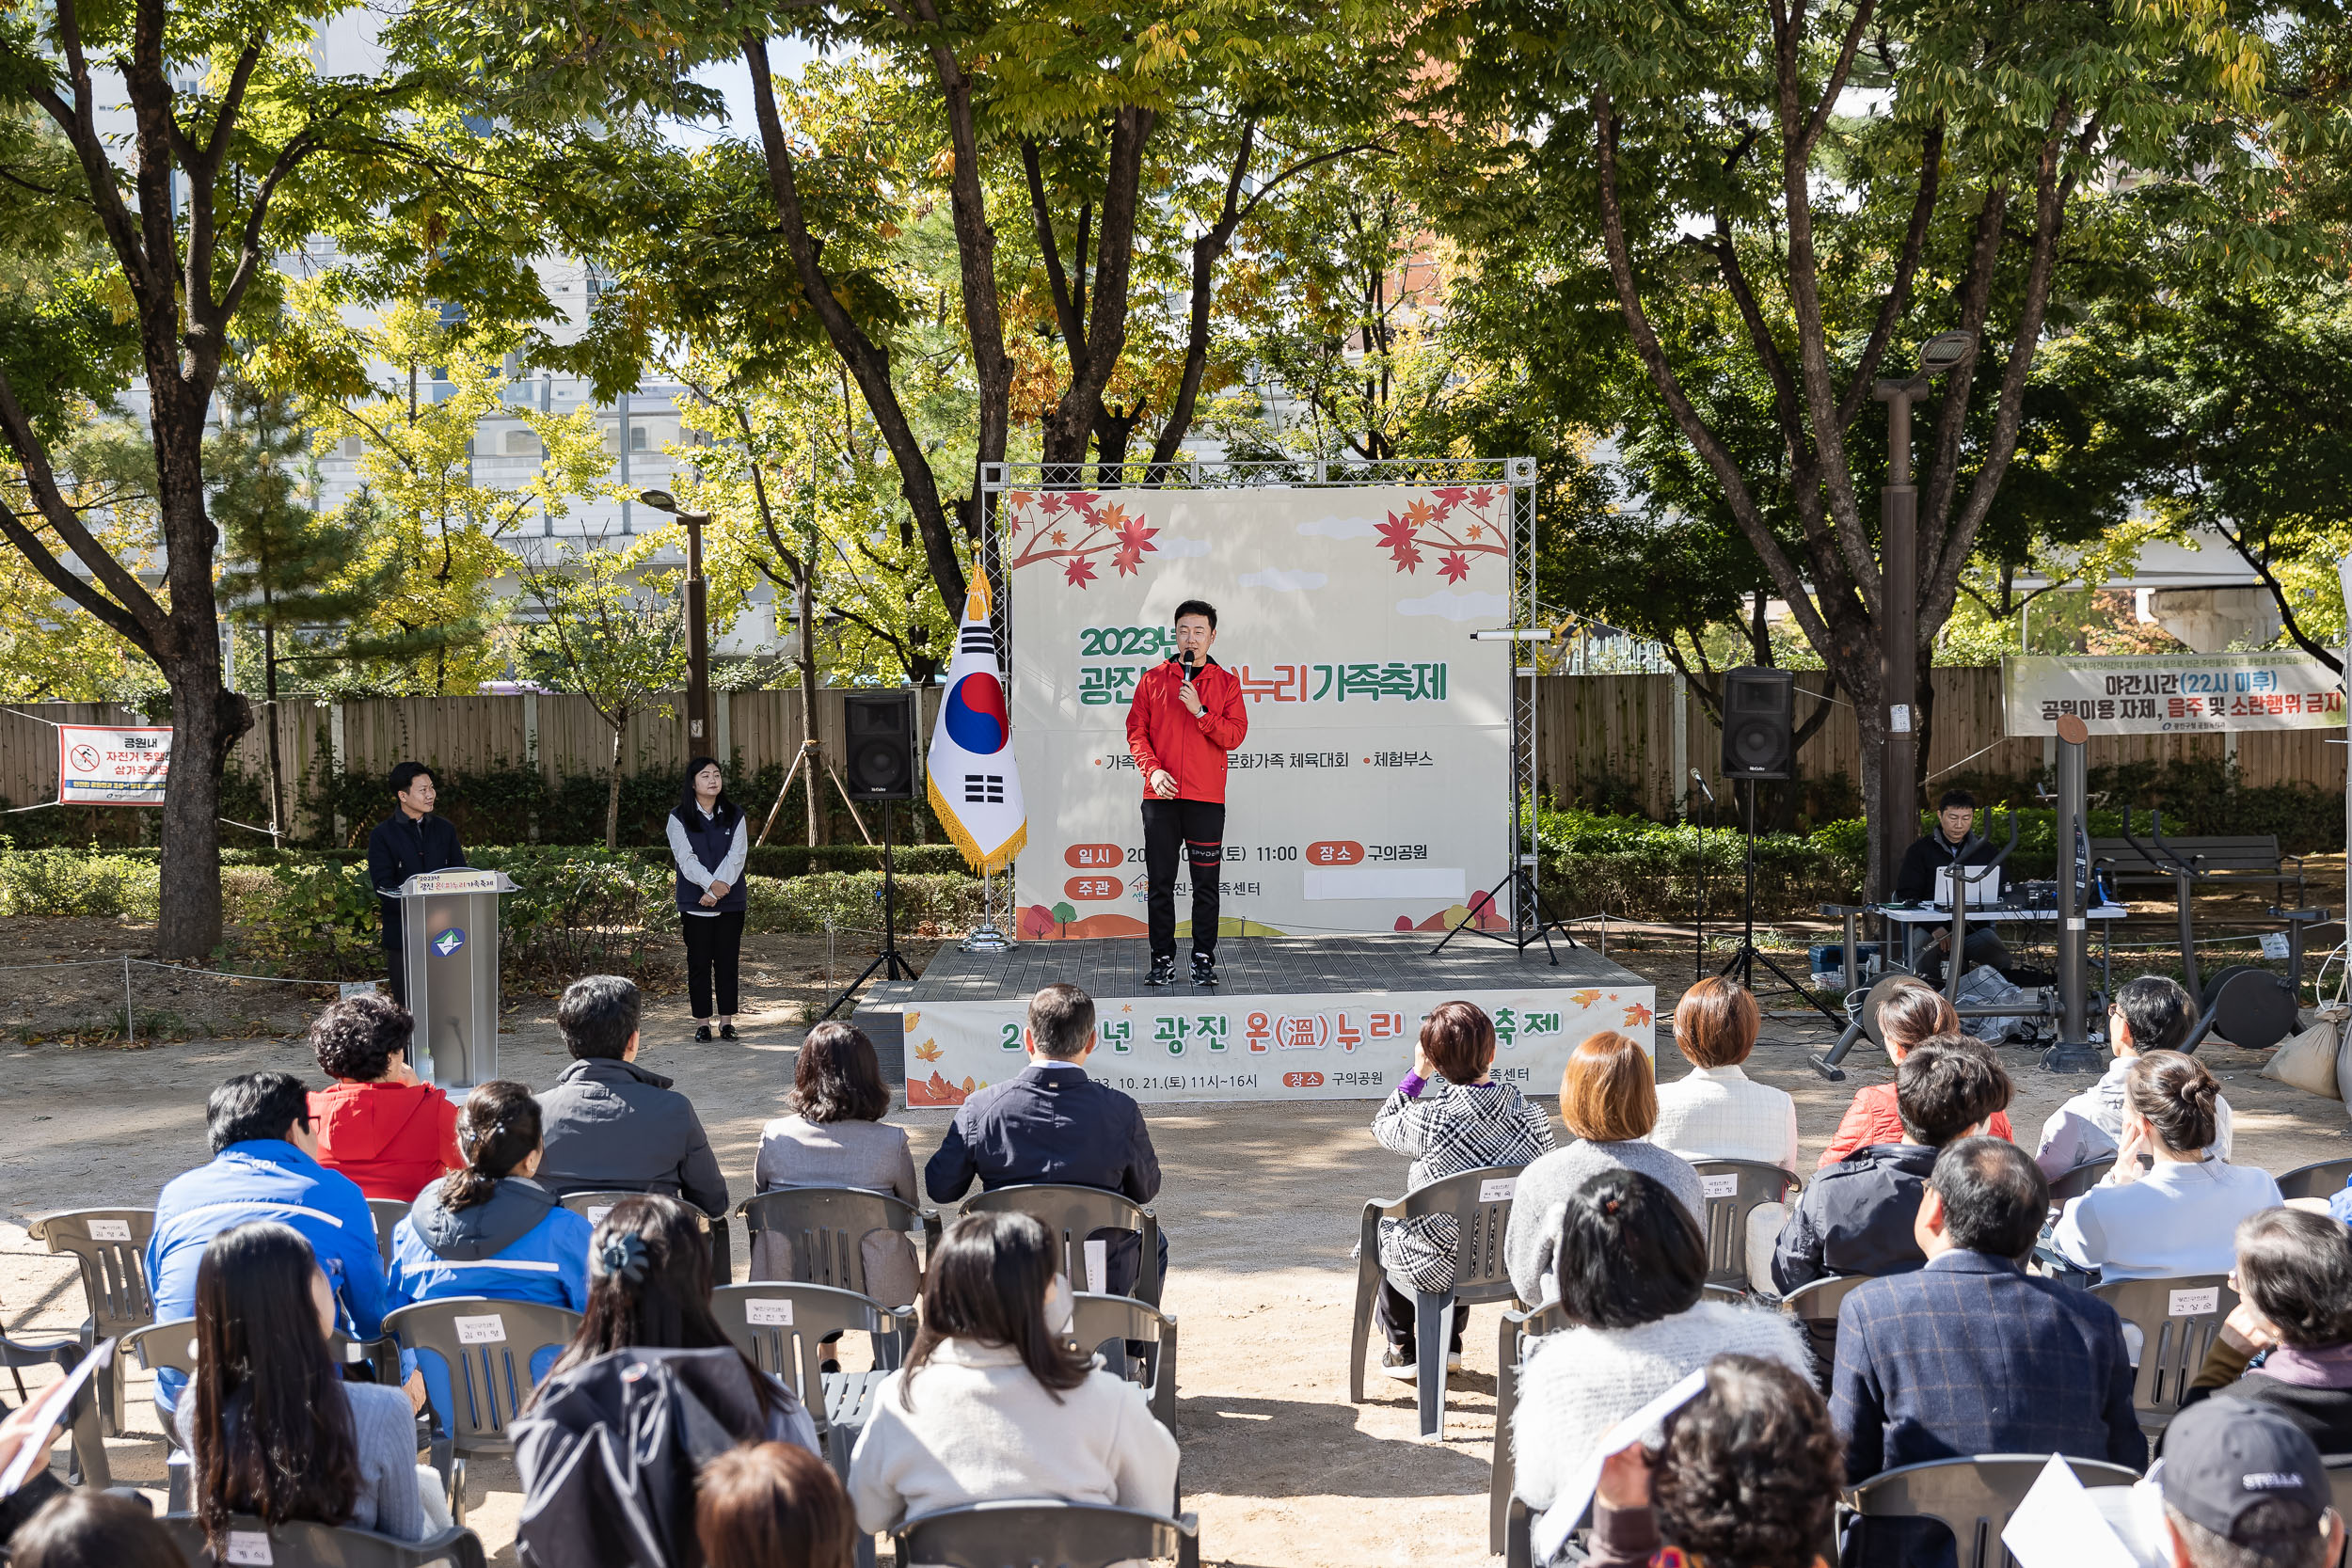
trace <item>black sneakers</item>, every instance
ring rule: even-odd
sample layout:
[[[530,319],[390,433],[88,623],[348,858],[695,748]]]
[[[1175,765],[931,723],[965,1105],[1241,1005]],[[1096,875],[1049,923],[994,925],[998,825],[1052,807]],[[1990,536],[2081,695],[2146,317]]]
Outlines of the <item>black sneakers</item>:
[[[1190,982],[1197,986],[1214,986],[1218,984],[1214,957],[1197,953],[1192,956]]]
[[[1157,988],[1172,986],[1175,982],[1175,959],[1171,957],[1154,958],[1146,981],[1148,987]]]

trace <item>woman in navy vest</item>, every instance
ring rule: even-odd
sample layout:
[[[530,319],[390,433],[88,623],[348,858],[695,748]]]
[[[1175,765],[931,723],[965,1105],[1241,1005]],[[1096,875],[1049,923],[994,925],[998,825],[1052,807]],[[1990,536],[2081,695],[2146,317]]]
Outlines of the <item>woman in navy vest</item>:
[[[719,1037],[736,1038],[733,1018],[738,1005],[738,959],[747,898],[742,879],[749,844],[745,814],[725,795],[720,764],[711,757],[696,757],[689,762],[679,802],[668,817],[667,835],[676,866],[676,900],[680,911],[697,1042],[712,1039],[714,975]]]

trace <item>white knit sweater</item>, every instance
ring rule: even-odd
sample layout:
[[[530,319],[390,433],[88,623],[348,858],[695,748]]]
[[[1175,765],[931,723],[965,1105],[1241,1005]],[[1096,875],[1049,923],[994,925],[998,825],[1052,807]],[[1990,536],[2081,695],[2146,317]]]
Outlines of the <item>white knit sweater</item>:
[[[1720,1354],[1743,1354],[1778,1361],[1809,1378],[1813,1375],[1803,1334],[1792,1321],[1776,1312],[1705,1300],[1686,1312],[1628,1329],[1573,1328],[1540,1338],[1524,1362],[1512,1433],[1517,1495],[1538,1513],[1551,1504],[1559,1489],[1609,1428]]]
[[[1152,1418],[1143,1389],[1098,1368],[1078,1387],[1055,1395],[1036,1380],[1012,1348],[952,1339],[944,1340],[914,1379],[912,1410],[906,1402],[903,1372],[892,1374],[875,1394],[874,1408],[852,1454],[850,1487],[861,1530],[889,1530],[909,1517],[986,1499],[1057,1498],[1171,1513],[1180,1455],[1176,1440]]]

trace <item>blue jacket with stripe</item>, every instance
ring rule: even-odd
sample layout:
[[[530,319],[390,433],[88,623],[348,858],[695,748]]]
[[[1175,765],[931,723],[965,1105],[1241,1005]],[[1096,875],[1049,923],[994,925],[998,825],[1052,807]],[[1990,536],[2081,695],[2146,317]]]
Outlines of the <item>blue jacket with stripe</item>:
[[[204,1164],[167,1182],[157,1203],[155,1227],[146,1259],[158,1322],[194,1316],[199,1266],[213,1237],[240,1224],[263,1220],[281,1221],[304,1236],[327,1276],[351,1337],[363,1340],[378,1338],[387,1307],[387,1287],[373,1216],[362,1192],[351,1180],[322,1165],[289,1141],[264,1137],[230,1144]],[[158,1373],[158,1402],[171,1409],[185,1378],[167,1369]]]
[[[427,1184],[395,1229],[389,1284],[393,1307],[447,1297],[476,1296],[555,1306],[584,1313],[588,1298],[587,1257],[592,1227],[585,1218],[563,1208],[554,1194],[532,1180],[510,1177],[500,1180],[490,1199],[463,1209],[449,1209],[441,1199],[447,1178]]]

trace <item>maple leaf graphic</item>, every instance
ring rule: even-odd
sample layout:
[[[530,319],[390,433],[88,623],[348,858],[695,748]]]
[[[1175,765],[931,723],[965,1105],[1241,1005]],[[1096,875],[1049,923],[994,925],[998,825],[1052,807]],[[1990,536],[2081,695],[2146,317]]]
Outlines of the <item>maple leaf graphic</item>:
[[[940,1060],[944,1053],[942,1050],[935,1042],[926,1041],[915,1049],[914,1055],[920,1060],[927,1063],[934,1063]]]
[[[1599,1000],[1603,994],[1601,990],[1596,989],[1577,991],[1571,994],[1570,1001],[1579,1007],[1587,1007]]]
[[[1139,572],[1139,552],[1131,547],[1122,546],[1114,556],[1114,568],[1118,575],[1132,575]]]
[[[1064,568],[1067,584],[1083,590],[1096,576],[1096,569],[1090,560],[1082,557],[1068,561]]]
[[[1406,515],[1416,529],[1436,520],[1439,514],[1425,499],[1417,498],[1406,507]]]
[[[1470,574],[1470,566],[1465,556],[1460,551],[1448,551],[1442,558],[1439,570],[1441,577],[1451,583],[1458,583],[1466,579]]]
[[[1053,544],[1057,546],[1065,546],[1068,543],[1067,531],[1057,529],[1050,536]]]
[[[1652,1021],[1653,1015],[1652,1009],[1643,1005],[1636,1003],[1626,1006],[1624,1016],[1624,1026],[1629,1028],[1647,1025]]]
[[[1152,543],[1158,530],[1145,527],[1145,518],[1125,516],[1121,508],[1114,506],[1106,511],[1103,520],[1104,526],[1112,528],[1117,534],[1121,546],[1139,554],[1155,550],[1156,546]]]
[[[1407,518],[1401,518],[1391,514],[1387,522],[1379,526],[1375,531],[1400,570],[1408,573],[1415,571],[1422,559],[1415,535],[1415,523]]]
[[[1441,487],[1432,491],[1435,498],[1440,501],[1445,508],[1449,509],[1468,499],[1470,492],[1464,487]]]
[[[1039,499],[1038,504],[1041,511],[1048,517],[1054,516],[1069,506],[1070,501],[1064,494],[1057,492],[1050,492]]]

